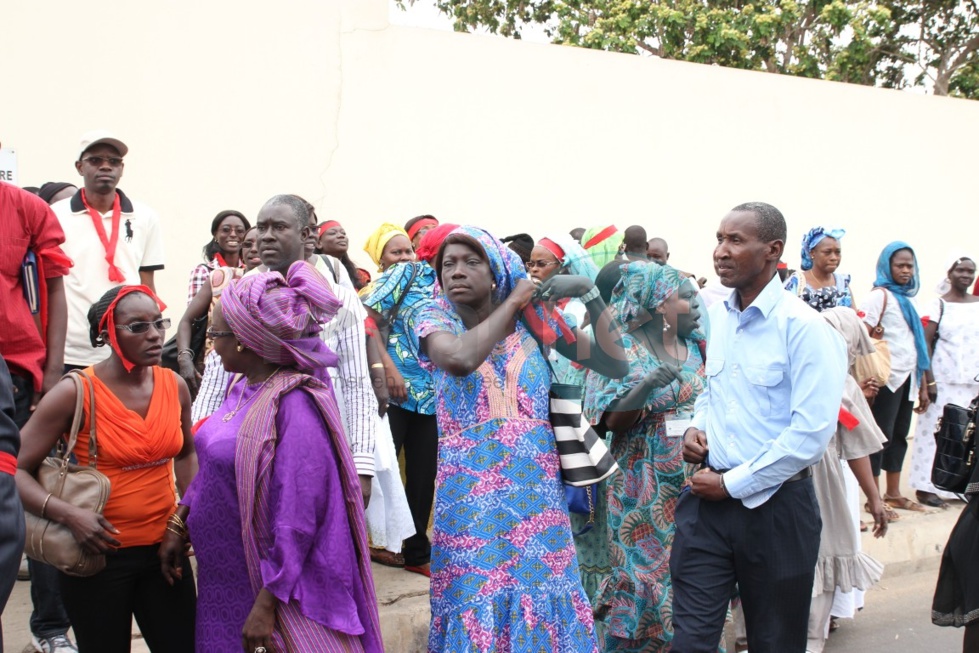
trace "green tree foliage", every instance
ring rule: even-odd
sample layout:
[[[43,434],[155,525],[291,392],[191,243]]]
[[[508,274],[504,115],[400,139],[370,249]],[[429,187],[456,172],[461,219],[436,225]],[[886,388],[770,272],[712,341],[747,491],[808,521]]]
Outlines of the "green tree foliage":
[[[728,0],[433,0],[438,8],[453,19],[457,31],[480,29],[517,39],[530,26],[543,30],[554,43],[799,76],[894,88],[912,85],[931,86],[935,94],[979,98],[979,33],[975,0],[926,2],[845,0],[736,2]]]
[[[918,72],[911,82],[916,85],[930,85],[936,95],[952,95],[979,100],[979,6],[975,0],[958,1],[938,0],[929,0],[924,2],[895,3],[897,12],[904,12],[902,20],[911,27],[914,49],[913,68]]]

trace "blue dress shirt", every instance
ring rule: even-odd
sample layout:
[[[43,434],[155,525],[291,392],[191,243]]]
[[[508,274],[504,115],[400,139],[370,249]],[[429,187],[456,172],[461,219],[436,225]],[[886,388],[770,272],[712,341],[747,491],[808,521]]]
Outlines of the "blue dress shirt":
[[[713,469],[728,469],[723,478],[728,493],[749,508],[758,507],[770,498],[788,478],[820,460],[836,428],[848,364],[844,341],[817,312],[783,289],[777,274],[748,308],[740,310],[737,292],[710,307],[712,335],[708,345],[706,365],[707,387],[696,402],[692,426],[707,432],[708,462]]]

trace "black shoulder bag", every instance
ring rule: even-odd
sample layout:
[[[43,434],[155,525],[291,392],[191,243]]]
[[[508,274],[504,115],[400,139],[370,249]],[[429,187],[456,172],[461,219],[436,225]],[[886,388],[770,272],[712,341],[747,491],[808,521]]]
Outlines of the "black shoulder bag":
[[[946,404],[943,409],[943,413],[937,422],[935,431],[936,449],[931,478],[936,488],[959,494],[976,492],[979,488],[976,483],[970,483],[976,464],[976,445],[975,440],[977,407],[979,409],[979,395],[966,408],[953,404]]]

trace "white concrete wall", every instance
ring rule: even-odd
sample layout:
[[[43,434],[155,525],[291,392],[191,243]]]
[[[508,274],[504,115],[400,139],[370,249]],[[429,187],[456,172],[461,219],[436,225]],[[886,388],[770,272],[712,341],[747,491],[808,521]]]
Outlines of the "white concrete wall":
[[[522,230],[534,234],[596,224],[644,224],[649,234],[668,238],[676,265],[710,275],[714,231],[728,208],[743,201],[762,199],[782,208],[791,228],[786,260],[795,268],[800,235],[819,222],[846,227],[843,268],[854,275],[858,295],[867,292],[878,252],[890,239],[906,239],[918,248],[928,291],[941,276],[946,253],[957,244],[976,245],[975,154],[979,149],[979,103],[539,44],[388,25],[386,0],[343,0],[248,4],[219,0],[203,3],[180,0],[155,5],[110,0],[93,4],[8,0],[4,6],[4,92],[0,107],[0,143],[18,150],[22,184],[73,179],[78,137],[92,127],[111,128],[131,146],[122,187],[164,215],[169,262],[158,283],[167,302],[181,307],[188,271],[198,260],[211,217],[222,208],[237,208],[252,218],[269,195],[296,192],[316,203],[321,217],[339,218],[351,233],[355,258],[367,262],[358,247],[377,223],[431,212],[445,221],[481,223],[501,236]]]

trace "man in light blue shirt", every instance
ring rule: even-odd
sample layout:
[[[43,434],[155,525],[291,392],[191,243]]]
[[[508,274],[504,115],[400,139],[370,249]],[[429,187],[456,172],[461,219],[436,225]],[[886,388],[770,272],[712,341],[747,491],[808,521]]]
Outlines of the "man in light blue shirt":
[[[721,222],[714,254],[715,272],[732,294],[710,308],[711,337],[706,360],[707,387],[696,403],[694,418],[684,436],[684,460],[704,464],[678,502],[675,515],[676,533],[670,563],[674,586],[674,653],[717,651],[727,606],[737,584],[742,603],[751,653],[803,653],[806,647],[808,616],[822,523],[811,479],[811,466],[820,460],[836,426],[847,369],[844,341],[812,309],[784,290],[776,271],[786,237],[785,219],[775,206],[750,202],[734,208]]]

